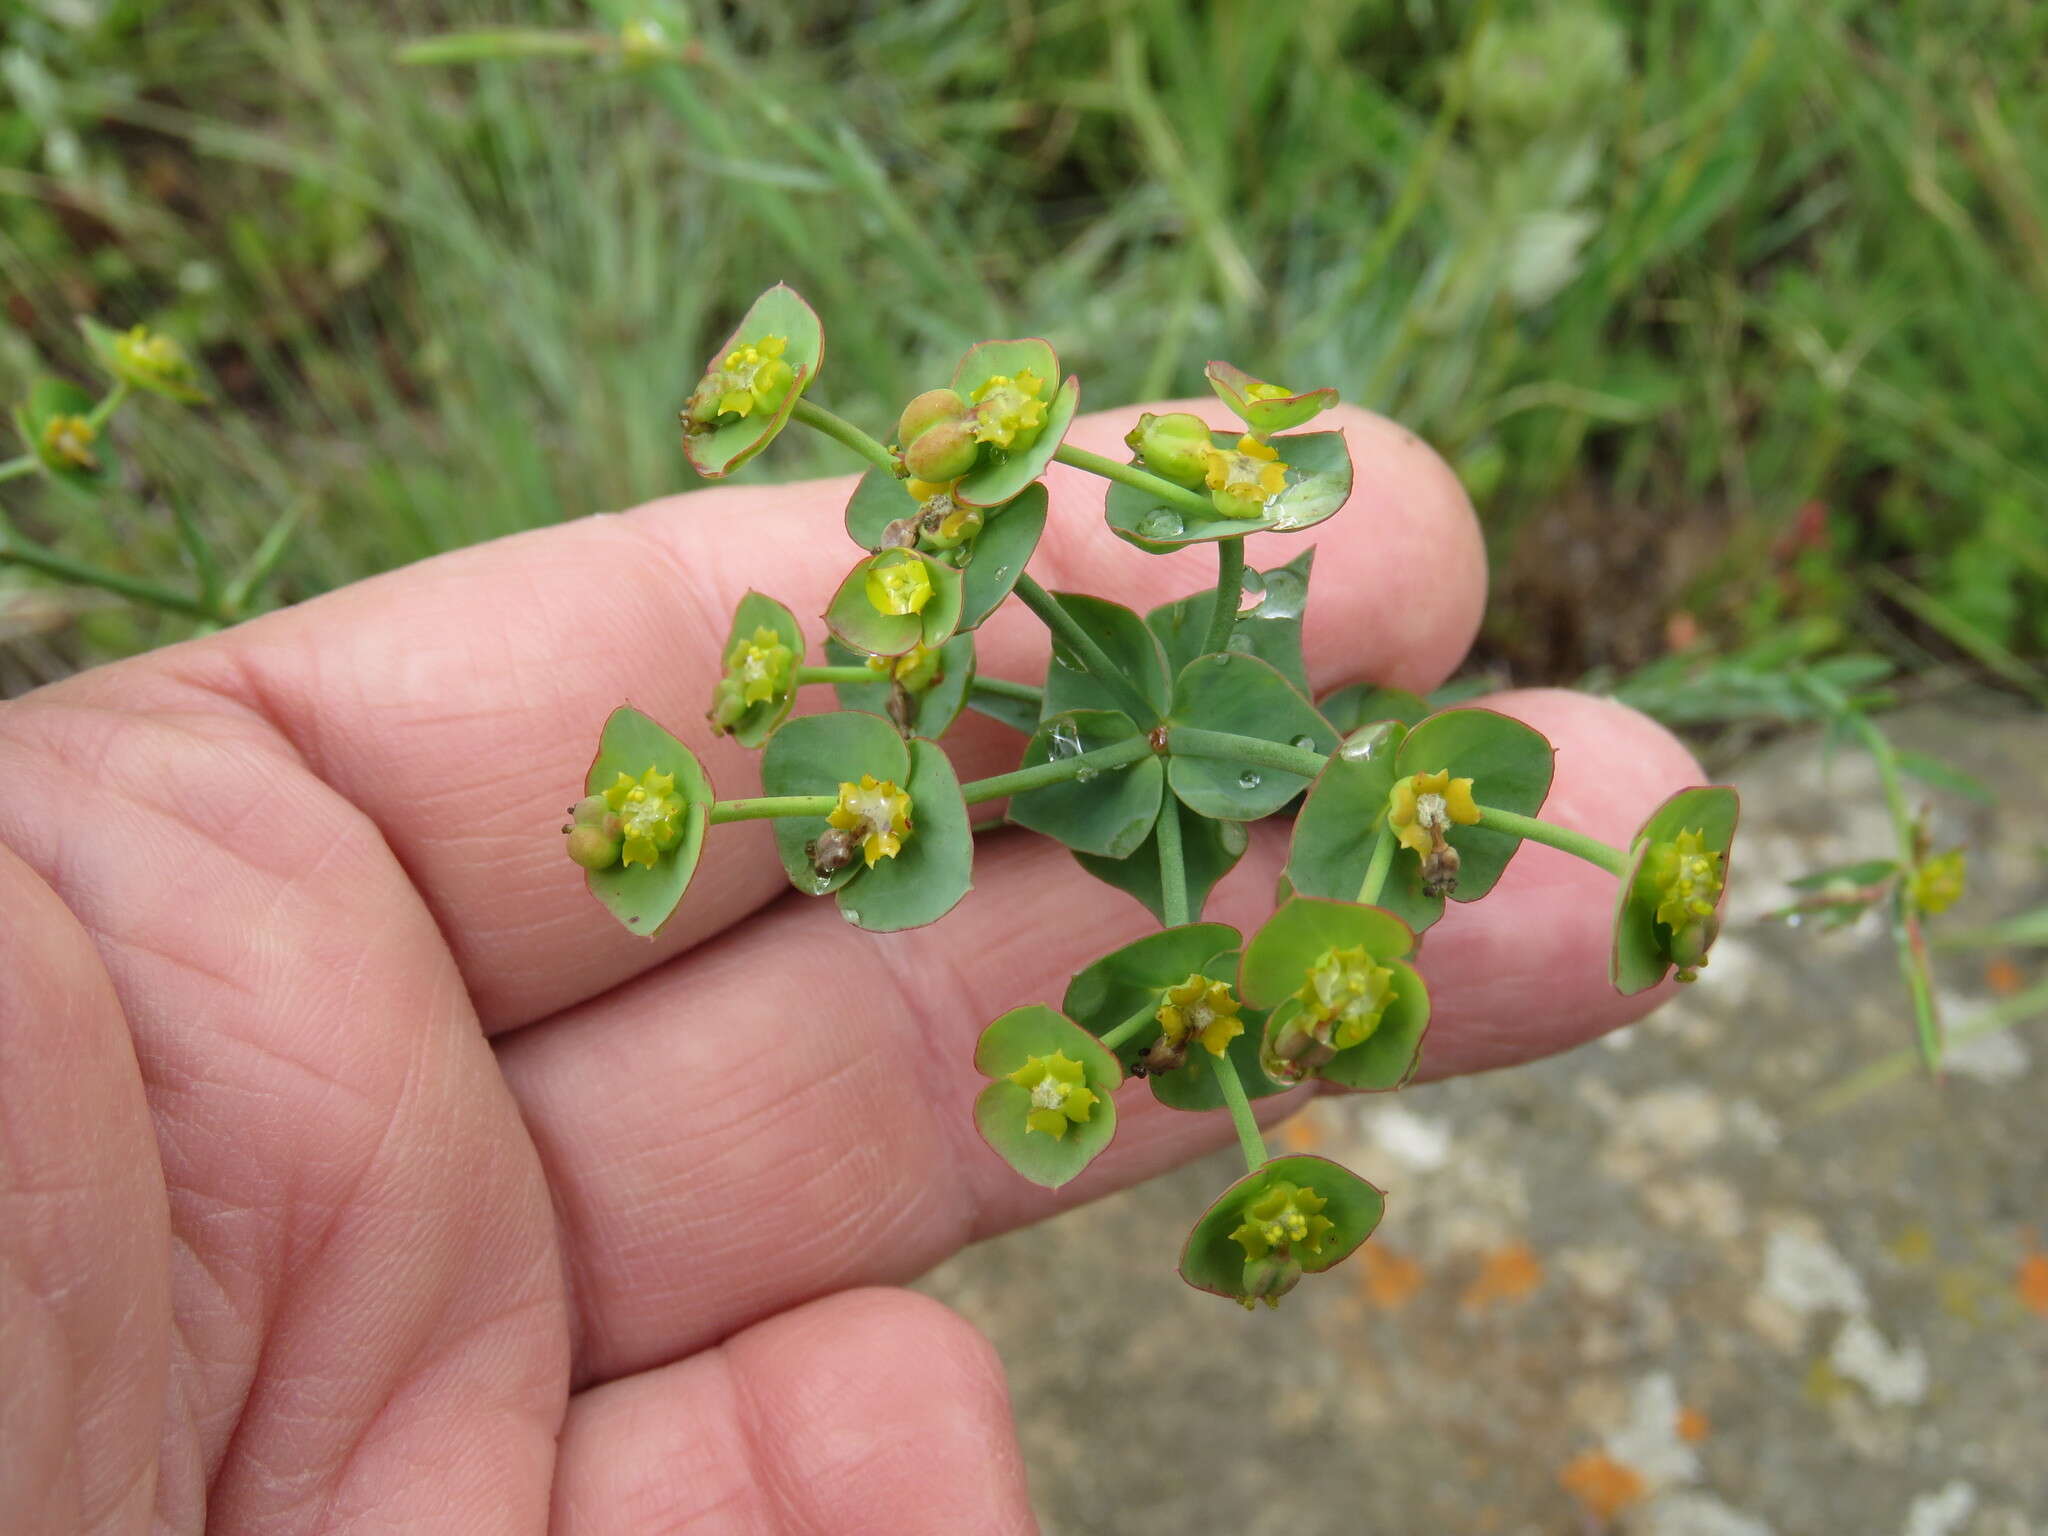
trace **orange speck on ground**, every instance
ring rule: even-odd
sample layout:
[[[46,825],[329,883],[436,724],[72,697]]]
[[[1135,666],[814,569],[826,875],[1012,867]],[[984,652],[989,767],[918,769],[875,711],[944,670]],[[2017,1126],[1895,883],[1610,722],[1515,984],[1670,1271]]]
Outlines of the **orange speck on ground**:
[[[2027,1254],[2020,1264],[2016,1287],[2021,1303],[2038,1316],[2048,1319],[2048,1252],[2035,1249]]]
[[[1468,1309],[1477,1309],[1495,1303],[1512,1302],[1526,1297],[1539,1287],[1544,1277],[1543,1267],[1527,1243],[1517,1242],[1487,1254],[1478,1273],[1461,1298],[1461,1305]]]
[[[1987,962],[1984,972],[1985,985],[1995,996],[2008,997],[2020,991],[2024,982],[2024,978],[2018,966],[2008,958],[1999,955]]]
[[[1313,1151],[1323,1145],[1327,1137],[1315,1114],[1316,1106],[1310,1106],[1280,1126],[1277,1139],[1287,1151],[1293,1153],[1305,1153]]]
[[[1595,1450],[1583,1453],[1567,1464],[1559,1474],[1560,1485],[1598,1519],[1604,1522],[1613,1520],[1622,1510],[1640,1501],[1648,1491],[1642,1475],[1602,1451]]]
[[[1680,1439],[1691,1444],[1699,1444],[1709,1434],[1710,1424],[1705,1414],[1691,1407],[1682,1407],[1677,1417],[1676,1432]]]
[[[1362,1281],[1361,1288],[1374,1305],[1390,1310],[1397,1310],[1406,1304],[1420,1288],[1422,1281],[1421,1266],[1416,1260],[1398,1252],[1373,1244],[1369,1244],[1360,1251]]]

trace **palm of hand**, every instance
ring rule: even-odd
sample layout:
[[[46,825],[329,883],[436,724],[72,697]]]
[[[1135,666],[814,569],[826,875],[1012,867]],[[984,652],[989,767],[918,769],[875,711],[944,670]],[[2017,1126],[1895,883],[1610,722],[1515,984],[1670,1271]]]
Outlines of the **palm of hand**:
[[[216,1530],[993,1530],[1031,1527],[997,1368],[974,1331],[936,1304],[889,1289],[969,1240],[1153,1173],[1228,1134],[1219,1120],[1139,1106],[1110,1154],[1058,1200],[1018,1185],[965,1128],[971,1073],[958,1042],[1146,921],[1036,840],[986,840],[973,899],[947,923],[888,941],[856,933],[786,900],[764,828],[726,828],[683,915],[650,947],[595,917],[546,834],[578,780],[596,723],[623,691],[672,724],[698,717],[729,608],[757,570],[818,607],[843,561],[814,531],[845,499],[838,482],[789,493],[722,491],[447,556],[217,637],[72,680],[0,711],[0,1246],[10,1293],[0,1311],[0,1503],[37,1531]],[[1308,648],[1321,687],[1363,675],[1428,687],[1469,640],[1482,584],[1468,509],[1440,464],[1386,423],[1347,417],[1370,510],[1321,553]],[[1444,922],[1430,1075],[1523,1059],[1621,1023],[1644,1006],[1603,993],[1605,903],[1596,874],[1532,846],[1490,902]],[[1560,743],[1554,813],[1593,832],[1623,833],[1693,766],[1655,727],[1590,699],[1535,694],[1505,701]],[[1142,606],[1201,584],[1199,557],[1151,561],[1103,534],[1085,480],[1055,471],[1049,586],[1088,586]],[[1043,663],[1043,638],[1006,615],[984,631],[984,667],[1016,677]],[[967,772],[1008,768],[1015,740],[962,730]],[[1218,894],[1223,920],[1253,919],[1272,866]],[[1106,448],[1123,423],[1094,417],[1074,434]],[[742,778],[737,750],[711,747],[712,772]]]

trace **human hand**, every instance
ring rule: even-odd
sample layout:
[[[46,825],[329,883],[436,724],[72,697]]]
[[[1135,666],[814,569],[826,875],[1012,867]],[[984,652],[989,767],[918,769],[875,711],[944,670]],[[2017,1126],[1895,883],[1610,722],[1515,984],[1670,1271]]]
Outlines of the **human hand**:
[[[740,793],[753,768],[700,724],[732,606],[754,584],[819,612],[847,563],[836,532],[851,481],[714,489],[458,552],[0,706],[0,1504],[13,1531],[535,1531],[1012,1531],[1032,1528],[998,1364],[968,1323],[896,1285],[969,1242],[1154,1174],[1228,1136],[1228,1121],[1128,1100],[1116,1145],[1058,1196],[1019,1183],[970,1130],[975,1032],[1152,922],[1045,840],[1003,833],[977,842],[975,895],[941,924],[894,938],[859,933],[791,895],[764,824],[721,827],[684,908],[655,943],[631,937],[589,902],[554,833],[605,714],[623,695],[683,733],[721,781]],[[1442,462],[1392,423],[1344,410],[1359,488],[1321,538],[1305,645],[1319,691],[1363,679],[1427,690],[1456,666],[1480,616],[1485,564],[1468,503]],[[1448,911],[1421,960],[1435,1009],[1422,1075],[1482,1070],[1568,1047],[1645,1011],[1607,986],[1608,876],[1528,843],[1488,901]],[[1612,703],[1535,691],[1487,701],[1541,728],[1558,747],[1549,818],[1618,842],[1697,768],[1672,737]],[[1214,582],[1202,553],[1147,557],[1103,528],[1100,480],[1054,465],[1044,584],[1109,591],[1141,608]],[[1264,824],[1209,915],[1255,923],[1282,859],[1284,828]],[[983,671],[1023,679],[1044,668],[1044,631],[1009,609],[980,632]],[[948,742],[966,778],[1014,767],[1017,738],[971,715]],[[1071,440],[1110,452],[1135,411],[1077,422]],[[1255,535],[1253,565],[1300,548]]]

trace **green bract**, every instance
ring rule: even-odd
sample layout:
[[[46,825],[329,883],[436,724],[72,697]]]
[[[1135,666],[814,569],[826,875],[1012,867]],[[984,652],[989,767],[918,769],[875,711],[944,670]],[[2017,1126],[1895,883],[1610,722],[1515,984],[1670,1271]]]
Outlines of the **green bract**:
[[[951,388],[975,409],[977,436],[983,445],[978,465],[957,482],[953,494],[964,504],[987,507],[1010,501],[1041,475],[1060,445],[1078,407],[1079,382],[1071,376],[1059,384],[1059,361],[1049,342],[1033,339],[980,342],[963,356],[952,375]]]
[[[973,1107],[976,1125],[986,1143],[1026,1179],[1054,1189],[1072,1179],[1111,1143],[1117,1120],[1112,1095],[1122,1076],[1116,1060],[1091,1034],[1051,1008],[1030,1004],[1002,1015],[981,1034],[974,1055],[975,1070],[995,1080],[982,1090]],[[1052,1128],[1057,1118],[1067,1122],[1063,1131]]]
[[[113,377],[129,385],[186,404],[202,404],[208,399],[191,358],[173,338],[140,325],[119,332],[87,316],[77,320],[84,338],[96,361]]]
[[[1197,657],[1175,678],[1170,723],[1274,742],[1307,751],[1328,752],[1336,746],[1336,736],[1313,707],[1275,668],[1256,658],[1226,652]],[[1176,752],[1169,762],[1168,781],[1184,803],[1205,817],[1248,822],[1274,813],[1308,786],[1307,776],[1280,769],[1246,767],[1234,762]]]
[[[791,711],[796,687],[795,669],[802,664],[805,647],[801,629],[788,607],[756,591],[749,591],[737,607],[724,652],[725,671],[715,688],[709,717],[715,733],[730,734],[744,747],[758,748]]]
[[[1337,403],[1338,391],[1327,387],[1299,393],[1258,379],[1225,361],[1210,361],[1204,372],[1216,395],[1239,416],[1253,432],[1263,435],[1283,432],[1300,425]]]
[[[919,551],[891,548],[857,563],[839,588],[823,616],[834,636],[851,648],[873,655],[901,656],[920,644],[930,650],[943,645],[955,633],[962,610],[962,575],[956,568]]]
[[[1084,594],[1054,593],[1054,597],[1146,700],[1163,713],[1169,699],[1168,676],[1158,642],[1141,618],[1128,607]],[[1043,712],[1047,716],[1076,708],[1117,709],[1123,705],[1119,694],[1090,673],[1083,659],[1056,640],[1045,680]]]
[[[1127,765],[1107,769],[1011,796],[1008,820],[1058,840],[1076,852],[1124,860],[1146,841],[1156,821],[1163,791],[1164,771],[1157,756],[1148,754]],[[1031,736],[1019,766],[1028,768],[1137,738],[1143,734],[1129,717],[1115,711],[1072,710],[1044,719]]]
[[[639,861],[586,869],[586,884],[618,921],[637,934],[652,938],[676,911],[696,865],[714,797],[712,786],[695,756],[664,728],[636,709],[622,705],[607,719],[595,759],[585,777],[585,796],[602,797],[624,778],[641,784],[649,773],[674,781],[669,792],[681,800],[681,808],[670,820],[663,841],[651,865]]]
[[[1182,898],[1188,911],[1199,912],[1218,881],[1232,869],[1248,845],[1248,834],[1242,823],[1207,820],[1170,795],[1163,798],[1159,817],[1171,815],[1177,819],[1183,853]],[[1129,857],[1119,860],[1078,853],[1074,855],[1084,872],[1131,895],[1163,922],[1167,920],[1156,830]]]
[[[1739,815],[1737,791],[1724,785],[1683,789],[1669,798],[1652,814],[1630,842],[1630,871],[1617,896],[1610,976],[1616,989],[1627,996],[1657,986],[1675,965],[1684,981],[1706,963],[1707,952],[1719,930],[1718,910],[1725,895],[1728,858]],[[1659,870],[1659,850],[1669,849],[1674,857],[1682,847],[1689,854],[1712,857],[1714,887],[1705,913],[1671,911],[1678,870]],[[1676,929],[1669,919],[1680,918]]]
[[[946,563],[960,567],[963,583],[960,629],[977,628],[1009,596],[1037,545],[1047,518],[1047,496],[1043,485],[1029,485],[1012,500],[983,510],[980,530],[951,551],[939,552]],[[893,547],[888,535],[925,506],[906,490],[906,483],[875,469],[862,476],[846,509],[845,522],[850,537],[863,547],[878,552]]]
[[[1418,723],[1430,713],[1429,705],[1422,697],[1406,690],[1366,684],[1354,684],[1333,692],[1318,701],[1318,707],[1335,730],[1347,735],[1372,722],[1393,721],[1410,726]]]
[[[1422,979],[1406,961],[1417,943],[1413,932],[1397,918],[1380,908],[1296,895],[1284,901],[1248,944],[1240,970],[1246,999],[1271,1010],[1260,1052],[1261,1067],[1274,1081],[1290,1084],[1312,1075],[1353,1089],[1386,1090],[1404,1085],[1417,1066],[1430,1011]],[[1300,1051],[1286,1048],[1306,1035],[1313,1040]],[[1365,983],[1351,993],[1346,983]]]
[[[1244,570],[1239,593],[1234,595],[1237,615],[1228,643],[1229,651],[1254,656],[1275,668],[1304,697],[1310,690],[1300,637],[1314,552],[1313,546],[1285,564],[1262,571]],[[1214,587],[1152,610],[1145,619],[1162,646],[1168,668],[1176,675],[1203,650],[1213,613],[1216,592]]]
[[[800,396],[821,369],[825,338],[815,311],[792,289],[781,283],[761,295],[707,365],[704,374],[682,412],[685,453],[698,473],[708,478],[721,478],[753,457],[783,429]]]
[[[829,639],[825,646],[826,659],[833,665],[864,665],[874,676],[873,683],[835,684],[835,695],[841,709],[889,716],[894,677],[907,672],[904,682],[913,705],[905,733],[936,741],[943,737],[957,719],[971,690],[975,667],[974,639],[970,634],[957,634],[935,653],[915,649],[901,657],[867,657]]]
[[[1203,515],[1165,504],[1146,490],[1116,483],[1108,487],[1104,517],[1119,537],[1151,552],[1164,553],[1186,545],[1266,531],[1298,531],[1320,523],[1340,510],[1350,495],[1353,471],[1343,433],[1311,433],[1275,438],[1270,445],[1285,468],[1283,489],[1264,503],[1257,517],[1231,517],[1212,509]],[[1223,454],[1237,450],[1241,434],[1221,432],[1212,435],[1212,447]]]
[[[58,483],[89,496],[97,496],[111,479],[112,457],[105,433],[89,419],[97,402],[83,389],[65,380],[41,377],[32,384],[28,396],[14,409],[13,420],[19,436],[45,472]]]
[[[1384,1209],[1383,1193],[1340,1165],[1317,1156],[1293,1155],[1273,1158],[1229,1187],[1197,1222],[1182,1250],[1179,1273],[1191,1286],[1250,1305],[1260,1298],[1273,1305],[1301,1274],[1323,1272],[1350,1256],[1376,1228]],[[1264,1225],[1291,1205],[1301,1212],[1312,1206],[1328,1225],[1285,1244],[1284,1258],[1252,1234],[1236,1235],[1248,1225]],[[1313,1199],[1296,1202],[1281,1199],[1278,1210],[1267,1210],[1268,1200],[1284,1189],[1312,1191]],[[1247,1257],[1247,1237],[1265,1250],[1257,1260]]]

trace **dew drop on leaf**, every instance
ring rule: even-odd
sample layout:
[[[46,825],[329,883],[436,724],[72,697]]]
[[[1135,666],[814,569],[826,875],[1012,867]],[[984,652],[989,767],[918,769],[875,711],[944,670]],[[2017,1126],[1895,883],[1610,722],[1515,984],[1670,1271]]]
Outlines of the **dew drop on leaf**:
[[[1258,787],[1261,782],[1261,776],[1256,770],[1246,769],[1239,774],[1237,781],[1240,788],[1248,790]]]
[[[1302,615],[1306,592],[1306,584],[1299,575],[1290,570],[1280,569],[1267,574],[1264,580],[1264,595],[1256,610],[1259,617],[1279,620],[1298,618]]]
[[[1181,514],[1172,508],[1160,507],[1149,511],[1138,521],[1137,530],[1140,535],[1148,538],[1161,539],[1175,537],[1182,533],[1185,525]]]
[[[1241,632],[1231,634],[1227,642],[1227,649],[1242,654],[1249,654],[1253,649],[1253,641],[1249,634]]]
[[[1292,745],[1298,749],[1305,750],[1313,750],[1315,745],[1314,738],[1307,735],[1300,735],[1292,738]]]
[[[1255,570],[1247,569],[1242,573],[1242,587],[1238,612],[1245,613],[1258,609],[1266,597],[1268,589],[1265,577]]]

